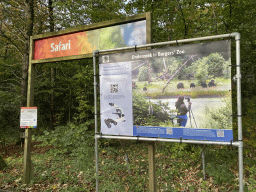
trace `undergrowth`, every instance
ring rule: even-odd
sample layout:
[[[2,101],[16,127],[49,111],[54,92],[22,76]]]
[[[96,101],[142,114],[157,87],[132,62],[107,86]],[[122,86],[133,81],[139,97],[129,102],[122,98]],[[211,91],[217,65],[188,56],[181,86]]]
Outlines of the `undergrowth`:
[[[14,155],[4,156],[8,167],[0,172],[0,189],[16,191],[95,191],[96,186],[94,152],[94,132],[90,131],[94,121],[89,121],[81,125],[69,124],[66,126],[59,126],[53,131],[46,131],[40,136],[33,136],[33,142],[37,142],[32,151],[32,161],[34,165],[34,177],[28,185],[22,185],[23,158],[21,150]],[[205,149],[206,173],[206,180],[203,180],[202,161],[201,157],[202,145],[155,142],[155,163],[158,191],[238,191],[238,171],[237,148],[231,149],[226,146],[207,146]],[[148,142],[109,140],[99,140],[99,183],[100,191],[149,191],[148,164]],[[253,191],[256,181],[255,175],[256,171],[255,162],[256,164],[255,156],[248,159],[244,157],[245,169],[245,191]]]

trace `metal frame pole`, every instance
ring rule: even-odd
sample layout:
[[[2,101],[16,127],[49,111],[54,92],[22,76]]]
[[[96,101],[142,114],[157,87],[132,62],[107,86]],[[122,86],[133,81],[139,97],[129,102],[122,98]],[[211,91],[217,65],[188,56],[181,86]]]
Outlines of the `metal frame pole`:
[[[95,115],[95,162],[96,176],[95,174],[96,178],[96,192],[100,191],[99,190],[99,180],[98,175],[99,177],[98,172],[98,139],[96,135],[97,133],[98,128],[97,121],[98,121],[97,116],[97,87],[96,70],[96,55],[98,52],[99,51],[94,51],[93,54],[93,61],[94,77],[94,103],[95,113],[94,111]]]
[[[206,176],[205,167],[205,159],[204,148],[204,144],[203,146],[201,156],[202,156],[202,160],[203,172],[203,180],[206,180]]]
[[[237,88],[237,109],[238,127],[238,140],[240,144],[238,148],[239,168],[239,191],[242,192],[243,192],[243,147],[242,128],[242,114],[241,95],[241,74],[240,55],[240,34],[238,33],[234,33],[236,42],[236,70]]]
[[[232,34],[227,34],[211,36],[195,38],[179,40],[169,41],[157,43],[154,43],[142,45],[136,45],[136,48],[135,47],[135,46],[126,47],[118,48],[103,50],[98,50],[98,53],[117,52],[118,51],[130,50],[135,49],[139,50],[141,48],[145,48],[157,46],[168,45],[180,43],[185,43],[189,42],[200,41],[216,39],[224,38],[235,37],[235,36],[240,33],[230,33]]]
[[[149,137],[145,137],[127,136],[121,136],[115,135],[117,136],[111,135],[106,135],[96,134],[96,137],[99,139],[117,139],[128,140],[145,141],[165,142],[170,142],[179,143],[181,142],[180,139],[163,138]],[[196,140],[188,140],[184,139],[183,141],[182,139],[182,143],[199,144],[219,145],[231,146],[231,142],[215,141]],[[240,147],[240,142],[236,141],[234,142],[232,142],[232,146]]]

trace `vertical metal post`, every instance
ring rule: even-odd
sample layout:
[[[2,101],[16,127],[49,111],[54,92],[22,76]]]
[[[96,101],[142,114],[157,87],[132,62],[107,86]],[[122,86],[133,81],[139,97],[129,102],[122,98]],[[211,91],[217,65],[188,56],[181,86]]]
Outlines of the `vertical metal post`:
[[[202,150],[201,156],[202,154],[202,158],[203,172],[203,180],[206,180],[206,176],[205,167],[205,159],[204,148],[204,144]]]
[[[95,113],[94,111],[95,115],[95,160],[96,176],[96,192],[100,191],[99,190],[99,186],[98,169],[98,141],[96,136],[98,127],[97,122],[97,86],[96,69],[96,53],[99,51],[94,51],[93,54],[93,61],[94,77],[94,105]]]
[[[238,147],[239,165],[239,191],[242,192],[243,192],[243,153],[242,128],[242,114],[241,95],[241,77],[240,52],[240,35],[239,33],[235,33],[236,47],[236,69],[237,87],[237,109],[238,127],[238,139],[240,143],[240,146]]]
[[[241,140],[240,145],[238,148],[239,164],[239,192],[243,192],[243,143]]]

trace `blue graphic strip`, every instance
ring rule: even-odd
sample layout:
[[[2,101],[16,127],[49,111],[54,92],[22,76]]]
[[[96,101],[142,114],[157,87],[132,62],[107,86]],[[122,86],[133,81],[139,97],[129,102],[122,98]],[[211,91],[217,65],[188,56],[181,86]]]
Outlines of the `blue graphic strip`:
[[[233,130],[221,129],[204,129],[184,128],[178,128],[160,127],[140,126],[133,126],[133,136],[151,137],[170,138],[174,138],[181,139],[179,138],[186,139],[197,140],[218,141],[228,142],[232,140],[233,140]]]

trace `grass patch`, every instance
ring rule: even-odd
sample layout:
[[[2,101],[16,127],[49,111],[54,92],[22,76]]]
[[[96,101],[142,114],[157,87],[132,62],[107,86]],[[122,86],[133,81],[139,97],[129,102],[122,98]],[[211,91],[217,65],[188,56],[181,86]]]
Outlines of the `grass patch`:
[[[204,90],[200,88],[199,89],[192,90],[194,91],[184,89],[175,91],[166,91],[162,93],[160,90],[150,93],[151,92],[145,93],[147,92],[141,92],[141,95],[150,97],[154,99],[164,98],[175,97],[179,96],[180,95],[189,96],[192,98],[209,97],[224,97],[228,95],[229,93],[229,91],[213,90]]]
[[[95,178],[94,155],[89,152],[94,150],[94,144],[90,142],[86,144],[86,141],[80,141],[76,144],[81,147],[72,148],[72,145],[66,141],[73,137],[77,137],[75,128],[80,128],[74,126],[72,130],[74,134],[65,140],[69,147],[68,151],[63,145],[62,142],[56,141],[49,146],[50,140],[57,134],[58,130],[46,134],[39,137],[32,138],[45,141],[39,145],[34,145],[32,149],[33,153],[32,160],[35,166],[35,173],[33,181],[27,185],[22,185],[22,175],[23,169],[21,158],[14,153],[4,157],[4,159],[10,166],[6,169],[0,172],[0,189],[12,191],[95,191]],[[205,149],[206,161],[206,181],[202,180],[201,155],[201,146],[188,144],[170,143],[157,142],[155,154],[156,159],[155,168],[156,166],[157,186],[159,191],[238,191],[238,181],[236,178],[238,173],[237,160],[237,149],[230,150],[229,146],[209,146]],[[100,140],[99,145],[99,171],[100,191],[148,191],[148,142],[126,141],[122,141],[122,147],[118,140]],[[244,158],[245,180],[247,190],[253,190],[255,183],[255,168],[256,158],[251,154],[250,158]],[[69,129],[63,126],[61,131],[65,132]],[[60,145],[58,147],[52,145],[56,142]],[[224,170],[222,171],[216,171],[216,167]],[[127,163],[125,152],[128,156],[128,161]],[[85,134],[91,134],[89,131]]]
[[[134,89],[134,92],[138,93],[144,96],[148,96],[155,99],[160,98],[176,97],[179,95],[186,95],[192,97],[190,98],[207,97],[213,97],[211,96],[218,97],[224,97],[229,94],[230,80],[228,79],[218,78],[215,80],[217,85],[216,87],[205,88],[201,88],[198,84],[196,88],[190,88],[190,83],[196,83],[195,81],[189,80],[182,80],[184,81],[177,80],[173,80],[163,92],[163,87],[165,87],[166,83],[166,81],[162,81],[152,82],[148,84],[146,81],[142,82],[136,82],[137,88],[138,89]],[[177,85],[181,81],[184,85],[184,89],[179,89],[178,90]],[[145,86],[147,89],[146,91],[142,91]]]

